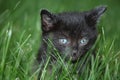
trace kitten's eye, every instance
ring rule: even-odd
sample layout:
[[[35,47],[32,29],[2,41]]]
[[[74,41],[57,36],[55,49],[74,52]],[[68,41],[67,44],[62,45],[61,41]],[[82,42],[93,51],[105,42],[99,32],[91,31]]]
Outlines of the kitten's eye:
[[[66,39],[59,39],[59,43],[62,44],[67,44],[68,40]]]
[[[86,45],[87,44],[89,40],[86,38],[82,38],[80,41],[81,46],[82,45]]]

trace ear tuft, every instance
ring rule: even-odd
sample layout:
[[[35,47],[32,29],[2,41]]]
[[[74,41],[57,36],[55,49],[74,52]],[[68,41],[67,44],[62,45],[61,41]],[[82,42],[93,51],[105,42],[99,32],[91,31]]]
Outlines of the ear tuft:
[[[48,10],[44,9],[42,9],[40,13],[41,15],[45,14],[49,14],[47,15],[51,14]]]
[[[99,17],[107,10],[107,6],[100,6],[96,8],[93,10],[97,13],[97,17]]]
[[[97,22],[103,13],[106,11],[107,7],[105,6],[101,6],[97,7],[94,9],[88,12],[86,16],[86,20],[89,26],[93,26],[96,25]]]

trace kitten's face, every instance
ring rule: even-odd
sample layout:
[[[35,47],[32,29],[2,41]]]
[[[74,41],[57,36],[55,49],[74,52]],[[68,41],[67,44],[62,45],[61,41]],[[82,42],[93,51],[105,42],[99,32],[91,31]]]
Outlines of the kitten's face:
[[[50,39],[54,45],[55,47],[59,52],[61,56],[66,57],[67,61],[69,59],[71,59],[72,62],[76,62],[77,60],[81,58],[82,55],[86,54],[88,50],[92,47],[96,40],[97,36],[96,23],[101,14],[107,9],[104,7],[100,7],[93,10],[87,12],[79,13],[66,13],[56,14],[52,14],[46,10],[42,10],[41,13],[42,28],[43,34],[42,33],[43,40],[44,38],[43,43],[46,45],[47,45],[46,42],[44,42],[44,40],[47,41]]]

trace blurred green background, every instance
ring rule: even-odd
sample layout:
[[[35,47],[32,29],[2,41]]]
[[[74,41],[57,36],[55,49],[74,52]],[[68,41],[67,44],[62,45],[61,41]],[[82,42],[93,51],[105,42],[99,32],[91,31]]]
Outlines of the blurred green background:
[[[103,16],[98,24],[98,29],[100,34],[101,34],[101,30],[103,27],[105,36],[106,43],[112,42],[114,39],[114,47],[112,47],[114,51],[114,52],[118,52],[120,48],[120,4],[120,0],[0,0],[0,63],[1,61],[0,70],[0,80],[3,80],[3,76],[4,77],[6,78],[4,80],[9,80],[9,78],[15,80],[13,79],[20,80],[16,78],[16,75],[20,77],[21,80],[28,80],[29,68],[34,58],[35,60],[35,55],[36,55],[40,46],[41,29],[40,22],[40,10],[45,8],[54,13],[64,12],[71,11],[79,11],[77,12],[89,10],[96,7],[96,6],[105,5],[107,6],[107,10]]]

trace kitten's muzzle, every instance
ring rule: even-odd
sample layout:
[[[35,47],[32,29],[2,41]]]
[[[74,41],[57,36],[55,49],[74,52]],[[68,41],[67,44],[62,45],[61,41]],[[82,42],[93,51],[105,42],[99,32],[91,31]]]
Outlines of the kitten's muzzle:
[[[70,58],[71,62],[76,62],[78,59],[78,51],[77,50],[73,50],[73,52],[71,54]]]

